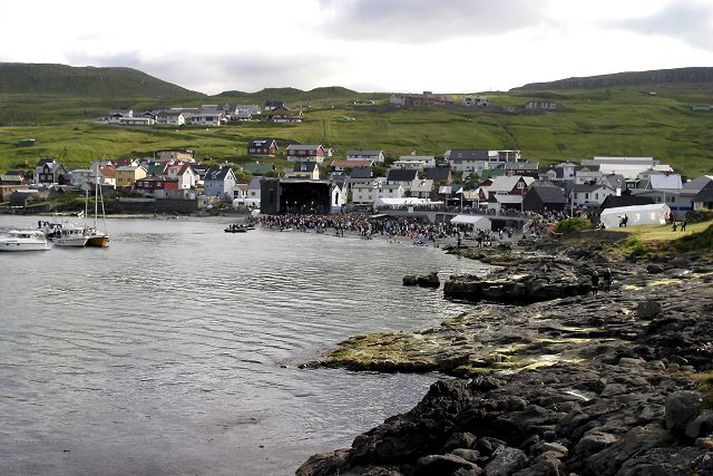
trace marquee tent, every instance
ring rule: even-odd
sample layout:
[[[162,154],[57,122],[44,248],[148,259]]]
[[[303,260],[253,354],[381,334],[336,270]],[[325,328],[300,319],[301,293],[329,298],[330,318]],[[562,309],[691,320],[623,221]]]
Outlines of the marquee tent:
[[[671,212],[670,207],[664,203],[656,203],[658,204],[637,205],[609,208],[602,211],[600,216],[600,220],[606,228],[618,227],[623,216],[628,217],[627,226],[631,226],[655,224],[665,224]]]
[[[473,215],[457,215],[449,221],[454,224],[462,224],[471,225],[474,230],[491,230],[491,221],[488,217]]]

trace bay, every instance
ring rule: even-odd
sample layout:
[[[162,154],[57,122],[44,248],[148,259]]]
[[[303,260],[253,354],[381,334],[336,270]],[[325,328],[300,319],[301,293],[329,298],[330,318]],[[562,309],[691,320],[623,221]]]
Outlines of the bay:
[[[108,249],[53,249],[46,252],[0,253],[0,474],[290,474],[312,454],[350,445],[355,436],[419,402],[437,375],[356,373],[332,369],[300,370],[298,363],[318,357],[339,341],[355,334],[381,330],[411,330],[431,327],[464,310],[466,306],[445,301],[440,291],[401,287],[403,275],[438,270],[443,279],[452,272],[474,272],[483,268],[477,263],[445,255],[442,250],[374,239],[258,230],[243,234],[224,234],[222,220],[109,219],[112,243]],[[0,216],[0,230],[36,226],[38,217]]]

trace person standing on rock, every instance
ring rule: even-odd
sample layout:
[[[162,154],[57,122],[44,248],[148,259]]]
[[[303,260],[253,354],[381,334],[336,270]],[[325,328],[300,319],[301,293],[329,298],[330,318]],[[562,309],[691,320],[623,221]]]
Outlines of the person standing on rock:
[[[599,281],[599,274],[597,270],[596,269],[592,271],[591,276],[592,290],[592,294],[596,295],[598,293]]]
[[[613,279],[611,270],[610,268],[606,268],[604,272],[602,277],[603,283],[603,289],[606,293],[610,291]]]

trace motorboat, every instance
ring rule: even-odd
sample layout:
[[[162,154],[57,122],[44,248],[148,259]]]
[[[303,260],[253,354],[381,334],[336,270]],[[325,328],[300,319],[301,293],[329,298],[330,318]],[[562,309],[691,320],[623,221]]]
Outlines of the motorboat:
[[[88,238],[85,246],[90,247],[100,247],[105,248],[109,246],[109,238],[108,234],[97,231],[97,228],[89,227],[85,228]]]
[[[223,230],[227,233],[246,233],[247,231],[254,230],[255,226],[254,225],[246,224],[230,224]]]
[[[38,230],[11,230],[6,235],[0,238],[0,251],[10,252],[13,251],[45,251],[50,249],[50,245],[44,233]]]
[[[60,235],[53,240],[54,244],[65,247],[84,247],[89,239],[89,235],[86,232],[84,227],[81,227],[69,225],[63,225],[60,231]]]

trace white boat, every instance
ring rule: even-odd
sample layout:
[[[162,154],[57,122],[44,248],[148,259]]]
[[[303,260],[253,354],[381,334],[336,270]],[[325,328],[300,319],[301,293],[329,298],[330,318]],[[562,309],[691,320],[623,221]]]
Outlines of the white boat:
[[[96,165],[95,190],[94,203],[94,225],[85,227],[85,233],[89,236],[85,246],[90,247],[100,247],[104,248],[108,247],[110,241],[107,229],[104,205],[102,189],[99,184],[99,164]],[[100,201],[104,228],[103,232],[98,230],[98,205]],[[85,217],[87,216],[88,198],[88,189],[87,187],[85,197]]]
[[[69,247],[84,247],[89,239],[89,235],[85,232],[85,228],[71,225],[63,225],[60,231],[60,235],[54,239],[54,243],[58,246]]]
[[[38,230],[10,230],[5,237],[0,237],[0,251],[8,252],[23,251],[45,251],[51,248],[44,233]]]

